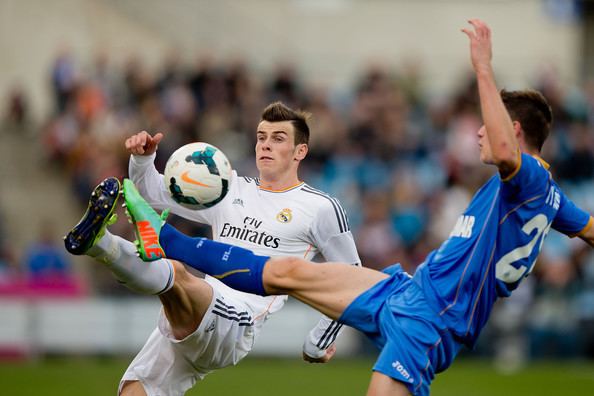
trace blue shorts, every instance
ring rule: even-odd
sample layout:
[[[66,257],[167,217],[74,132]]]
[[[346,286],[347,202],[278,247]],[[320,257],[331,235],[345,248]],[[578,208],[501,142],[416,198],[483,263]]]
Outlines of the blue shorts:
[[[364,332],[381,351],[372,370],[379,372],[405,384],[412,395],[429,395],[429,387],[436,373],[443,371],[449,366],[462,346],[456,341],[434,309],[428,305],[422,290],[398,264],[384,270],[390,277],[380,282],[359,296],[348,306],[338,321]]]

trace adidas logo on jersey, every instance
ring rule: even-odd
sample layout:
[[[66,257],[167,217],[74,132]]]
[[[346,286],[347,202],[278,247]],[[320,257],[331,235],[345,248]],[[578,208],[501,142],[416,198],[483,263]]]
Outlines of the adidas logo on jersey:
[[[244,204],[244,203],[242,199],[240,198],[235,198],[232,203],[234,205],[241,205],[243,208]]]
[[[461,215],[458,219],[451,233],[450,232],[450,237],[456,237],[469,238],[472,236],[472,232],[475,221],[475,216],[467,215]]]

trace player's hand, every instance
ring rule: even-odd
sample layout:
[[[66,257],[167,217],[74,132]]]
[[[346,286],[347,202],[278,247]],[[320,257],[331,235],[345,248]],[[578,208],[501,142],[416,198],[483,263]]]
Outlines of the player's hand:
[[[491,68],[492,51],[491,32],[489,27],[482,21],[478,19],[472,19],[467,22],[475,29],[465,28],[461,30],[470,38],[470,52],[472,64],[476,73],[482,70],[490,70]]]
[[[152,136],[146,131],[142,131],[126,139],[125,143],[125,147],[127,151],[131,154],[136,155],[151,155],[156,152],[159,143],[163,137],[163,133],[158,133]]]
[[[325,355],[319,358],[314,358],[304,353],[303,354],[303,358],[306,362],[313,363],[326,363],[331,360],[334,355],[336,351],[336,346],[337,345],[333,344],[328,348],[327,347]]]

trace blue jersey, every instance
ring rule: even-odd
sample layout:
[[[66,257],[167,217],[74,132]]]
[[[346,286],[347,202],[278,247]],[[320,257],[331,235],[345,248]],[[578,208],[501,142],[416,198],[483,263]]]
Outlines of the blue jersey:
[[[540,251],[545,237],[551,228],[571,236],[576,235],[586,230],[592,222],[589,214],[578,208],[566,197],[552,178],[544,163],[529,155],[522,153],[520,165],[511,176],[504,180],[498,175],[493,176],[475,195],[464,213],[458,220],[448,239],[436,250],[431,253],[415,273],[414,280],[421,285],[428,301],[455,336],[462,342],[472,347],[489,316],[496,298],[509,296],[523,278],[530,273]]]

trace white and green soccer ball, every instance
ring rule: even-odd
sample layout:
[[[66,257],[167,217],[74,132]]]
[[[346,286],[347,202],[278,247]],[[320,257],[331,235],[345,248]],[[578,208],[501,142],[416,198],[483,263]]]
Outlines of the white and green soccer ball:
[[[187,208],[198,210],[212,207],[221,201],[228,193],[230,181],[232,176],[232,169],[229,161],[223,152],[210,144],[202,142],[198,142],[185,145],[176,150],[170,157],[167,162],[164,173],[164,182],[174,200],[181,205]]]

